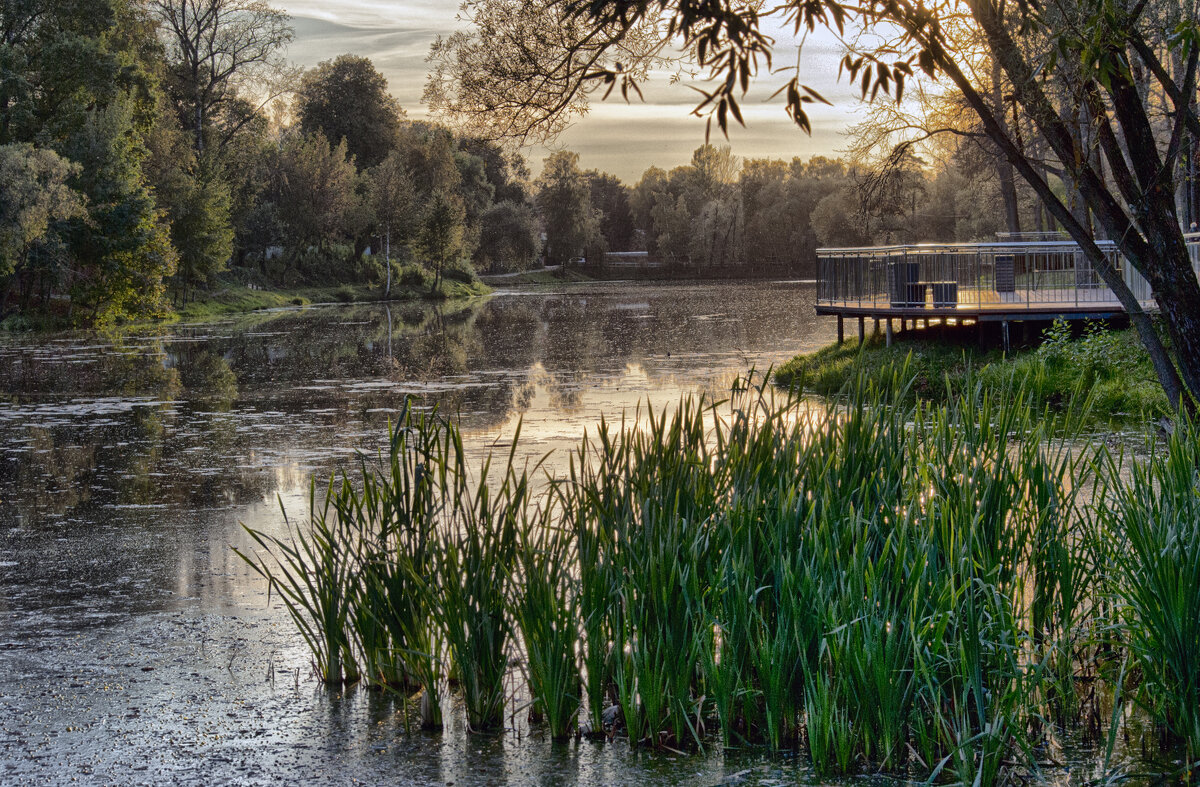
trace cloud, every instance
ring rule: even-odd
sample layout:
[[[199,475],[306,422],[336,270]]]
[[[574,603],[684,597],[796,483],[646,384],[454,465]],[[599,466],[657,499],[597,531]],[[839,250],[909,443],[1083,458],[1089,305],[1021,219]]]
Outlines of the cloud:
[[[346,52],[370,58],[388,81],[390,91],[414,120],[428,116],[420,102],[428,69],[425,59],[434,39],[462,27],[454,0],[344,0],[335,4],[326,0],[287,0],[279,5],[292,14],[296,35],[288,56],[306,69]],[[705,122],[689,114],[701,97],[685,83],[671,85],[665,72],[643,86],[644,102],[635,99],[628,104],[618,98],[593,102],[591,111],[564,133],[556,145],[578,151],[584,166],[608,171],[632,182],[651,164],[668,168],[688,162],[693,149],[703,143]],[[815,133],[808,138],[785,117],[781,99],[767,101],[772,92],[789,78],[792,73],[761,73],[741,105],[749,128],[731,128],[730,141],[739,156],[788,158],[797,155],[831,154],[843,145],[841,131],[853,121],[858,102],[856,89],[836,77],[842,49],[833,34],[820,30],[808,36],[798,62],[786,31],[772,31],[777,41],[775,66],[799,64],[799,80],[821,93],[836,106],[809,105]],[[537,148],[529,152],[536,172],[548,150]],[[714,129],[714,142],[724,140]]]

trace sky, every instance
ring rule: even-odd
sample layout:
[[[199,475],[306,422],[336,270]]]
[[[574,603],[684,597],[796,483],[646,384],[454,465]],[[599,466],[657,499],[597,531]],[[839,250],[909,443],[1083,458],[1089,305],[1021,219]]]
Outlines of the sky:
[[[425,59],[435,37],[461,28],[457,0],[275,0],[274,4],[291,14],[296,34],[287,54],[294,63],[305,68],[346,53],[369,57],[389,82],[389,89],[412,120],[429,117],[421,99],[428,68]],[[669,85],[665,75],[642,85],[645,100],[628,103],[618,98],[593,102],[591,111],[558,138],[553,146],[578,152],[582,168],[603,170],[633,184],[650,165],[668,169],[689,162],[693,150],[704,143],[705,121],[689,114],[696,101],[696,93],[683,85]],[[809,105],[813,131],[811,137],[799,130],[785,114],[782,100],[766,101],[784,77],[762,76],[741,105],[747,128],[732,126],[728,142],[736,155],[748,158],[807,158],[813,155],[835,156],[845,145],[842,134],[863,107],[846,81],[837,82],[839,54],[836,42],[829,35],[809,37],[803,51],[801,80],[829,99],[835,106]],[[525,150],[535,175],[549,151],[541,146]],[[714,128],[713,144],[727,144]],[[776,50],[777,61],[785,60],[784,50]]]

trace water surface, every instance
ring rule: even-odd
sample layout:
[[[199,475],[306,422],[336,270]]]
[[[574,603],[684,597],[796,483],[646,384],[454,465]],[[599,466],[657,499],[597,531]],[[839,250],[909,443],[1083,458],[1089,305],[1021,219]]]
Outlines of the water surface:
[[[617,419],[641,406],[666,407],[688,393],[722,396],[735,376],[832,342],[836,324],[813,313],[814,288],[806,283],[665,284],[617,283],[506,291],[468,304],[317,307],[273,312],[109,337],[75,334],[0,340],[0,781],[105,783],[322,782],[481,784],[772,783],[808,780],[803,762],[715,752],[686,756],[630,751],[625,742],[553,744],[515,717],[503,735],[467,736],[455,712],[441,736],[405,731],[404,714],[393,700],[354,688],[332,693],[313,680],[306,651],[280,605],[230,548],[249,545],[238,523],[277,534],[285,528],[281,508],[302,517],[310,484],[380,446],[387,422],[409,402],[455,415],[474,456],[508,443],[519,421],[526,456],[561,455],[601,418]]]

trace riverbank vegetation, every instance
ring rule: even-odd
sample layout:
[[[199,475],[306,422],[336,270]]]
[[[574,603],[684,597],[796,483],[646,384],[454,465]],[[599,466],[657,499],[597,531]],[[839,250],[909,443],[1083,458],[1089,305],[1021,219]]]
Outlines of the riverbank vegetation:
[[[880,379],[858,374],[827,407],[740,383],[729,403],[685,400],[674,410],[598,427],[573,454],[568,474],[538,486],[538,469],[514,463],[516,447],[476,472],[467,466],[458,429],[437,415],[408,413],[391,429],[388,449],[313,498],[312,516],[281,537],[251,532],[261,550],[243,555],[282,595],[313,653],[317,674],[332,685],[354,680],[413,696],[413,721],[434,728],[443,723],[451,677],[460,688],[470,730],[496,729],[505,713],[524,709],[556,739],[576,732],[625,737],[632,746],[677,750],[716,746],[802,751],[819,775],[874,772],[988,785],[1058,767],[1055,753],[1067,739],[1085,739],[1096,778],[1116,776],[1114,748],[1124,734],[1155,766],[1183,775],[1200,750],[1195,711],[1200,674],[1200,587],[1196,428],[1183,419],[1165,444],[1129,454],[1081,436],[1083,398],[1042,419],[1029,391],[1019,386],[995,393],[974,376],[941,405],[911,400],[909,370],[899,366]],[[503,680],[515,658],[522,681],[515,691]]]
[[[181,0],[103,0],[86,4],[49,1],[4,5],[0,10],[6,56],[0,59],[0,323],[12,328],[49,325],[98,326],[236,306],[290,300],[305,290],[414,292],[424,286],[432,297],[471,291],[475,269],[497,258],[527,266],[539,256],[539,242],[525,163],[494,145],[433,124],[407,121],[370,60],[346,54],[301,73],[282,57],[292,34],[289,17],[262,0],[219,0],[201,5]],[[265,294],[237,293],[238,284]]]
[[[1145,350],[1132,330],[1110,330],[1095,322],[1074,326],[1060,320],[1047,329],[1036,347],[1021,349],[1006,357],[998,349],[981,350],[973,333],[943,332],[936,337],[899,341],[887,348],[881,336],[869,336],[861,347],[856,340],[829,346],[811,354],[800,355],[775,370],[774,379],[780,385],[831,397],[858,375],[885,376],[890,368],[905,366],[913,378],[909,396],[940,404],[963,395],[965,385],[979,383],[997,391],[1015,383],[1029,393],[1036,407],[1062,411],[1076,399],[1091,395],[1090,413],[1097,419],[1146,420],[1168,415],[1171,410]]]
[[[208,14],[184,0],[100,0],[81,13],[73,3],[49,0],[0,8],[9,56],[0,63],[0,322],[11,328],[48,325],[102,325],[205,310],[192,302],[230,302],[231,281],[292,297],[297,288],[391,288],[404,267],[424,267],[436,286],[444,275],[510,272],[636,250],[689,275],[754,268],[811,276],[817,246],[889,241],[979,238],[998,230],[997,193],[985,162],[965,147],[930,166],[912,155],[883,169],[867,160],[741,160],[728,149],[702,145],[682,167],[650,167],[633,186],[610,174],[583,168],[576,154],[560,150],[546,159],[536,180],[523,157],[461,119],[450,83],[464,72],[451,41],[435,45],[427,101],[453,128],[406,118],[377,69],[367,58],[344,54],[302,72],[282,56],[293,34],[287,15],[262,0],[214,0]]]

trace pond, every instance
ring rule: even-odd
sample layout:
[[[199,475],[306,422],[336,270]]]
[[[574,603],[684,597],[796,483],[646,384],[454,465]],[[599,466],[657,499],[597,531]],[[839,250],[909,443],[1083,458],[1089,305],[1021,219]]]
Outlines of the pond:
[[[814,286],[795,282],[672,285],[620,282],[504,291],[471,303],[330,306],[278,311],[106,337],[77,334],[0,339],[0,781],[109,783],[328,782],[479,784],[756,783],[811,781],[804,762],[747,753],[663,754],[631,751],[624,742],[554,744],[516,717],[503,735],[468,735],[457,712],[440,735],[407,731],[397,702],[358,688],[330,692],[313,678],[307,652],[281,604],[230,548],[250,546],[240,524],[282,534],[285,516],[304,516],[310,485],[380,447],[388,422],[411,401],[456,417],[473,456],[507,446],[520,422],[522,447],[530,457],[565,454],[602,417],[613,420],[647,405],[663,409],[687,394],[725,395],[735,377],[833,342],[836,323],[814,315]]]

